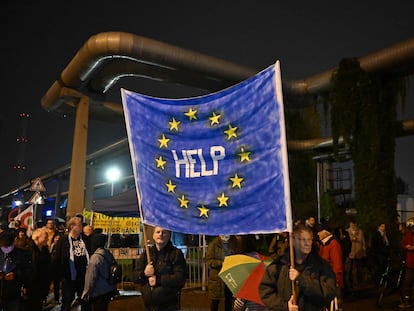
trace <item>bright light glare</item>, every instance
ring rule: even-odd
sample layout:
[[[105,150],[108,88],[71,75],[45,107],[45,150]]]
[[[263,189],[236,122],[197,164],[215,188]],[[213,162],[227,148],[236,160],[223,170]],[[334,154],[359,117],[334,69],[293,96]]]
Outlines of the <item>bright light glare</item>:
[[[106,177],[107,177],[109,181],[114,182],[118,180],[121,174],[120,170],[118,168],[114,167],[109,169],[108,170],[106,173]]]

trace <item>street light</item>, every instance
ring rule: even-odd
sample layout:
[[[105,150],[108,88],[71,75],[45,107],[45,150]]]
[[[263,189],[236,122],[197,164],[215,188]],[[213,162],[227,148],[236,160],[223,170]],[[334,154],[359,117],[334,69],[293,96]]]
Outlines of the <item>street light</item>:
[[[112,167],[108,169],[106,173],[106,176],[111,183],[111,196],[113,196],[114,192],[114,184],[119,178],[121,174],[120,170],[116,167]]]

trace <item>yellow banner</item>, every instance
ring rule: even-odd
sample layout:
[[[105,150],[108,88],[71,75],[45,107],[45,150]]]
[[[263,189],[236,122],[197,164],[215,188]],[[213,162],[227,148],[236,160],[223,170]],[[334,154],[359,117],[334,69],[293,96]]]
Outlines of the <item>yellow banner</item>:
[[[110,217],[100,213],[93,212],[93,217],[92,224],[94,229],[101,228],[103,231],[103,233],[120,234],[139,234],[139,218],[131,217]]]

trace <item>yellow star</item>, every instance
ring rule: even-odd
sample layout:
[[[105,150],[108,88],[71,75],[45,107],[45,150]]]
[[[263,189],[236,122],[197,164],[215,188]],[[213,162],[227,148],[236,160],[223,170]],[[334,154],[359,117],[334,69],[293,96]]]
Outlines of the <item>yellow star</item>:
[[[159,147],[161,148],[163,147],[168,148],[168,143],[170,140],[168,137],[167,139],[163,133],[162,136],[159,140],[158,138],[158,140],[160,144]]]
[[[186,208],[187,210],[188,206],[189,200],[186,199],[184,195],[182,195],[181,198],[176,198],[178,199],[180,203],[180,207],[182,208]]]
[[[199,217],[205,216],[203,217],[207,218],[209,217],[208,215],[209,209],[207,208],[203,205],[202,206],[197,208],[200,210],[200,214]]]
[[[232,127],[230,123],[228,129],[223,132],[228,135],[227,138],[227,140],[229,140],[233,137],[237,138],[236,132],[237,128],[238,127]]]
[[[179,126],[181,122],[180,121],[176,121],[174,117],[169,123],[169,127],[170,125],[169,130],[171,131],[175,130],[177,133],[179,130]]]
[[[197,110],[193,110],[191,107],[188,112],[184,113],[184,115],[185,115],[189,118],[190,122],[192,120],[196,120],[197,118],[196,116]]]
[[[215,124],[217,124],[218,126],[219,122],[219,118],[222,116],[219,114],[217,116],[215,112],[212,113],[214,114],[210,117],[209,118],[210,122],[211,121],[210,125],[213,126]]]
[[[219,207],[224,206],[228,207],[226,206],[228,206],[227,202],[229,198],[230,197],[226,197],[225,198],[224,193],[222,193],[221,196],[217,197],[217,199],[219,202]]]
[[[242,147],[241,146],[241,151],[238,155],[240,156],[240,162],[246,161],[250,161],[249,154],[250,156],[251,152],[245,151],[246,150]]]
[[[243,180],[243,178],[237,176],[239,175],[235,174],[235,176],[229,179],[233,182],[232,187],[239,187],[237,188],[241,189],[241,183]]]
[[[169,180],[167,184],[165,184],[167,187],[168,192],[176,193],[175,192],[176,185],[173,184],[171,180]]]
[[[157,158],[156,160],[157,164],[156,165],[157,168],[161,168],[163,171],[165,168],[166,161],[164,160],[163,160],[162,156],[159,156],[158,160]]]

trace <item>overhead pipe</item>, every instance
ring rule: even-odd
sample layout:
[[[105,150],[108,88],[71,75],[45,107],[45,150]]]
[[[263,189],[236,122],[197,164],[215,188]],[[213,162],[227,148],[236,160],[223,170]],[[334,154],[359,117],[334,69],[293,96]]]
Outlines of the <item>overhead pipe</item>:
[[[82,47],[42,98],[41,103],[44,109],[58,113],[73,114],[75,110],[73,104],[74,98],[66,94],[65,89],[73,89],[87,96],[91,96],[91,118],[106,121],[110,120],[112,113],[122,113],[121,103],[109,103],[102,99],[103,94],[121,78],[127,76],[134,76],[189,85],[214,91],[242,81],[255,74],[257,70],[238,65],[224,60],[143,37],[123,32],[105,32],[92,36]],[[412,74],[414,67],[414,38],[413,38],[358,59],[362,68],[369,73],[392,72],[404,75]],[[328,91],[332,87],[330,81],[332,74],[338,67],[331,69],[304,79],[283,81],[284,93],[288,99],[291,95],[297,98]]]

